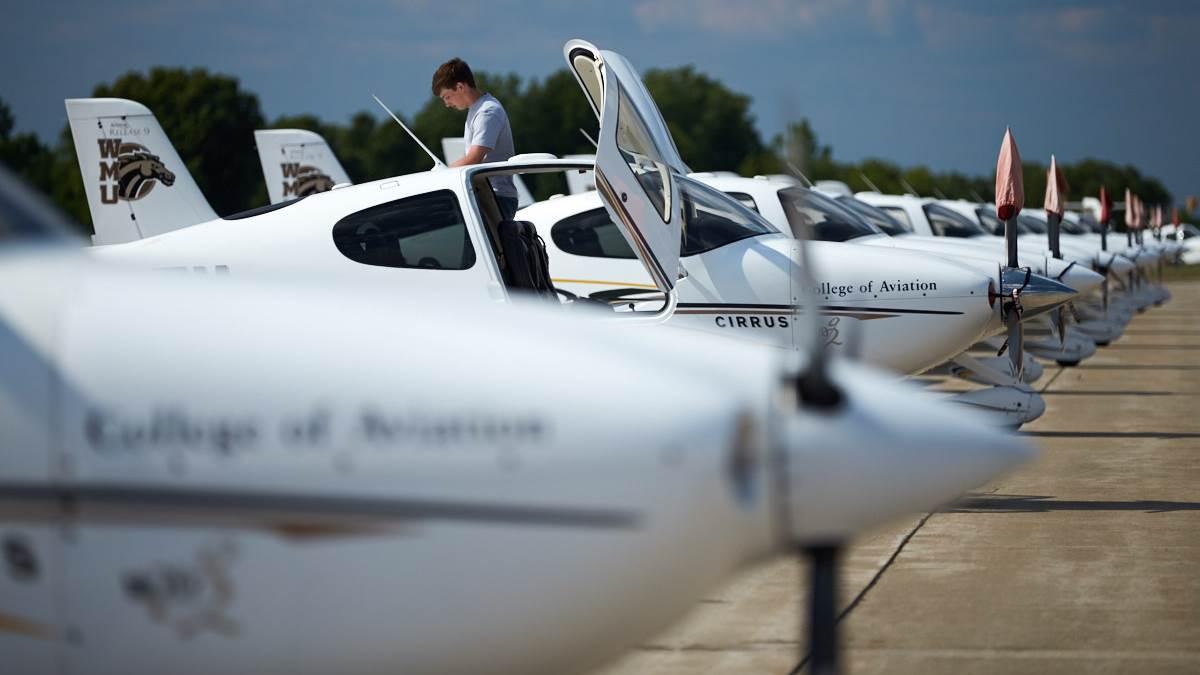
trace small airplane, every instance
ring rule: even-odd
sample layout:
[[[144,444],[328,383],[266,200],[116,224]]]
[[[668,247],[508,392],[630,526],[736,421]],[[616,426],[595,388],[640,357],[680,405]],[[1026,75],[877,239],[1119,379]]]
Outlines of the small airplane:
[[[578,294],[617,303],[643,299],[651,288],[633,250],[624,244],[595,191],[590,171],[571,171],[567,178],[578,178],[570,198],[554,198],[521,211],[519,217],[533,222],[546,242],[551,265],[558,272],[554,283]],[[961,320],[938,312],[947,309],[941,296],[908,298],[902,310],[910,313],[911,332],[891,321],[871,324],[856,322],[854,327],[828,305],[823,313],[829,317],[825,330],[831,347],[847,349],[865,362],[910,373],[894,353],[885,353],[886,346],[898,349],[902,357],[911,355],[914,343],[929,342],[928,336],[941,334],[941,327]],[[709,275],[713,283],[703,288],[703,313],[713,314],[712,324],[721,329],[786,327],[786,318],[763,314],[762,297],[770,295],[769,276],[748,275],[749,285],[740,279],[744,270],[758,259],[736,248],[731,252],[719,246],[712,262],[706,252],[685,242],[684,258],[692,275],[693,266],[702,266],[705,271],[730,265],[738,276],[730,282],[728,275]],[[1017,425],[1038,418],[1046,406],[1031,388],[984,367],[982,361],[962,353],[960,361],[970,361],[971,375],[999,388],[958,394],[954,400],[995,412],[1006,424]],[[814,244],[808,252],[817,269],[837,269],[848,275],[840,288],[864,287],[876,281],[864,268],[876,273],[882,265],[901,265],[929,271],[941,263],[926,256],[899,253],[887,259],[834,246]],[[745,221],[754,218],[705,194],[700,186],[683,181],[684,194],[711,214],[731,214]],[[1046,290],[1040,276],[1026,282],[1029,316],[1039,314]],[[693,311],[689,285],[681,281],[679,314]],[[708,231],[698,246],[712,245],[711,231],[724,221],[710,215],[703,220]],[[442,139],[447,160],[461,152],[461,139]],[[1078,270],[1063,282],[1091,281],[1092,274]],[[1036,379],[1041,367],[1030,358],[1026,372]],[[725,315],[734,309],[756,309],[749,317]],[[728,194],[744,205],[750,195],[728,190]],[[755,239],[745,238],[750,248],[769,240],[765,235]],[[693,174],[689,176],[703,183],[718,174]],[[728,311],[721,313],[711,299],[720,299]],[[990,262],[981,269],[986,277],[995,271]],[[945,350],[937,361],[951,357],[953,350]],[[1050,294],[1065,290],[1056,284],[1051,284]],[[958,344],[962,348],[980,336]],[[689,222],[688,233],[699,229]],[[579,156],[593,162],[595,156]],[[1002,330],[998,321],[993,331]],[[776,332],[786,338],[788,331]]]
[[[795,343],[797,276],[794,241],[715,191],[691,181],[657,109],[632,67],[622,58],[611,59],[611,70],[620,74],[633,110],[645,110],[631,125],[615,125],[591,92],[586,58],[567,57],[601,119],[600,150],[593,161],[558,160],[546,155],[522,155],[504,163],[449,169],[340,188],[244,214],[197,224],[181,219],[170,233],[122,245],[95,248],[95,255],[157,267],[234,273],[252,269],[310,269],[336,275],[360,276],[395,289],[421,287],[422,293],[453,294],[504,300],[510,293],[506,256],[498,243],[496,211],[482,185],[488,175],[548,171],[598,171],[595,210],[606,215],[607,231],[593,234],[623,242],[634,257],[606,260],[613,268],[585,274],[578,262],[594,262],[560,251],[555,237],[543,235],[555,273],[552,281],[560,294],[639,308],[669,300],[668,324],[786,347]],[[856,252],[825,262],[822,245],[814,245],[818,267],[831,275],[818,280],[826,340],[831,347],[851,350],[870,363],[907,373],[933,366],[1002,326],[988,290],[993,278],[942,259]],[[156,132],[158,144],[169,146],[148,109],[128,101],[79,99],[66,102],[84,173],[97,164],[90,156],[97,131],[113,118],[136,119]],[[412,219],[414,230],[387,249],[381,248],[380,226],[392,211]],[[1063,284],[1028,292],[1030,314],[1068,300],[1075,292]],[[635,158],[652,157],[632,170],[619,143],[644,142]],[[125,225],[126,212],[93,210],[93,221],[102,229],[113,214]],[[605,190],[604,175],[623,175],[623,189]],[[567,197],[527,207],[525,218],[535,209],[565,205]],[[170,220],[169,194],[159,211],[144,217]],[[686,221],[688,236],[681,250],[680,233]]]
[[[591,668],[669,623],[723,576],[765,557],[809,548],[821,572],[813,609],[822,626],[835,629],[836,548],[854,534],[905,511],[928,509],[1030,457],[1028,443],[859,365],[826,363],[812,351],[797,372],[773,350],[721,340],[722,359],[711,359],[713,337],[571,320],[548,308],[447,305],[424,297],[396,299],[389,289],[296,273],[285,276],[164,274],[107,264],[52,242],[56,216],[0,167],[0,281],[27,291],[0,295],[0,653],[20,673],[378,673],[571,673]],[[836,665],[836,636],[831,632],[819,652]]]

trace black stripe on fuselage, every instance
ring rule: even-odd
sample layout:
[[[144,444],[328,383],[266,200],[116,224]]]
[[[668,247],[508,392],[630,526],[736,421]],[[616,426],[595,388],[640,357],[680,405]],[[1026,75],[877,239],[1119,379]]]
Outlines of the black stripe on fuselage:
[[[205,515],[217,521],[228,521],[232,515],[252,521],[331,520],[352,526],[379,525],[392,521],[443,521],[501,525],[610,529],[638,529],[642,514],[630,509],[577,506],[551,506],[511,503],[456,501],[394,497],[342,497],[204,489],[174,489],[121,485],[76,486],[71,487],[18,484],[0,484],[0,521],[13,512],[20,514],[23,507],[56,505],[71,511],[76,507],[99,506],[129,509],[127,520],[160,519],[156,510],[186,511],[189,521],[203,520]]]
[[[803,306],[773,304],[699,303],[681,303],[676,306],[680,310],[711,310],[726,313],[735,314],[740,311],[760,313],[766,312],[779,313],[786,313],[793,312],[798,308],[803,311]],[[961,311],[911,309],[890,308],[884,307],[821,305],[820,310],[826,312],[834,311],[839,312],[902,314],[931,315],[963,315]]]

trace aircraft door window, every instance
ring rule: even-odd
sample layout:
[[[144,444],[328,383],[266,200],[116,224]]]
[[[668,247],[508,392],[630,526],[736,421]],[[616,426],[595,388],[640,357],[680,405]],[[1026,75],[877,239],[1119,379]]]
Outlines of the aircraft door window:
[[[464,270],[474,266],[475,255],[457,198],[451,190],[441,190],[378,205],[347,216],[334,225],[332,233],[334,244],[343,255],[359,263],[383,267]]]
[[[618,86],[619,92],[616,137],[618,149],[664,222],[670,220],[670,212],[673,205],[667,166],[650,133],[635,109],[623,87]]]

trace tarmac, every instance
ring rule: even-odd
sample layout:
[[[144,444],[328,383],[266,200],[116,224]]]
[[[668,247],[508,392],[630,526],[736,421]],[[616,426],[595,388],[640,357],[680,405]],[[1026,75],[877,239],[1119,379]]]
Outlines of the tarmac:
[[[859,540],[843,555],[840,592],[843,670],[855,674],[1128,673],[1200,673],[1200,405],[1200,281],[1170,283],[1173,300],[1135,317],[1122,337],[1076,368],[1062,368],[1049,361],[1036,386],[1047,399],[1046,415],[1021,429],[1042,449],[1035,461],[933,513],[905,519]],[[807,570],[804,561],[785,557],[743,573],[699,603],[682,621],[598,672],[604,675],[648,675],[804,672]]]

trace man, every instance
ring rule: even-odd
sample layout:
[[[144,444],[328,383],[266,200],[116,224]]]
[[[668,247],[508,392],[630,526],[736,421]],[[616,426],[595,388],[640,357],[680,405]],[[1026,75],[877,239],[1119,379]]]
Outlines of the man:
[[[471,69],[462,59],[454,58],[441,65],[435,72],[432,79],[432,91],[447,107],[468,111],[464,129],[465,155],[450,165],[459,166],[506,160],[515,155],[511,130],[505,109],[495,97],[478,89]],[[511,175],[489,178],[501,211],[506,220],[512,220],[517,209],[517,193]]]

